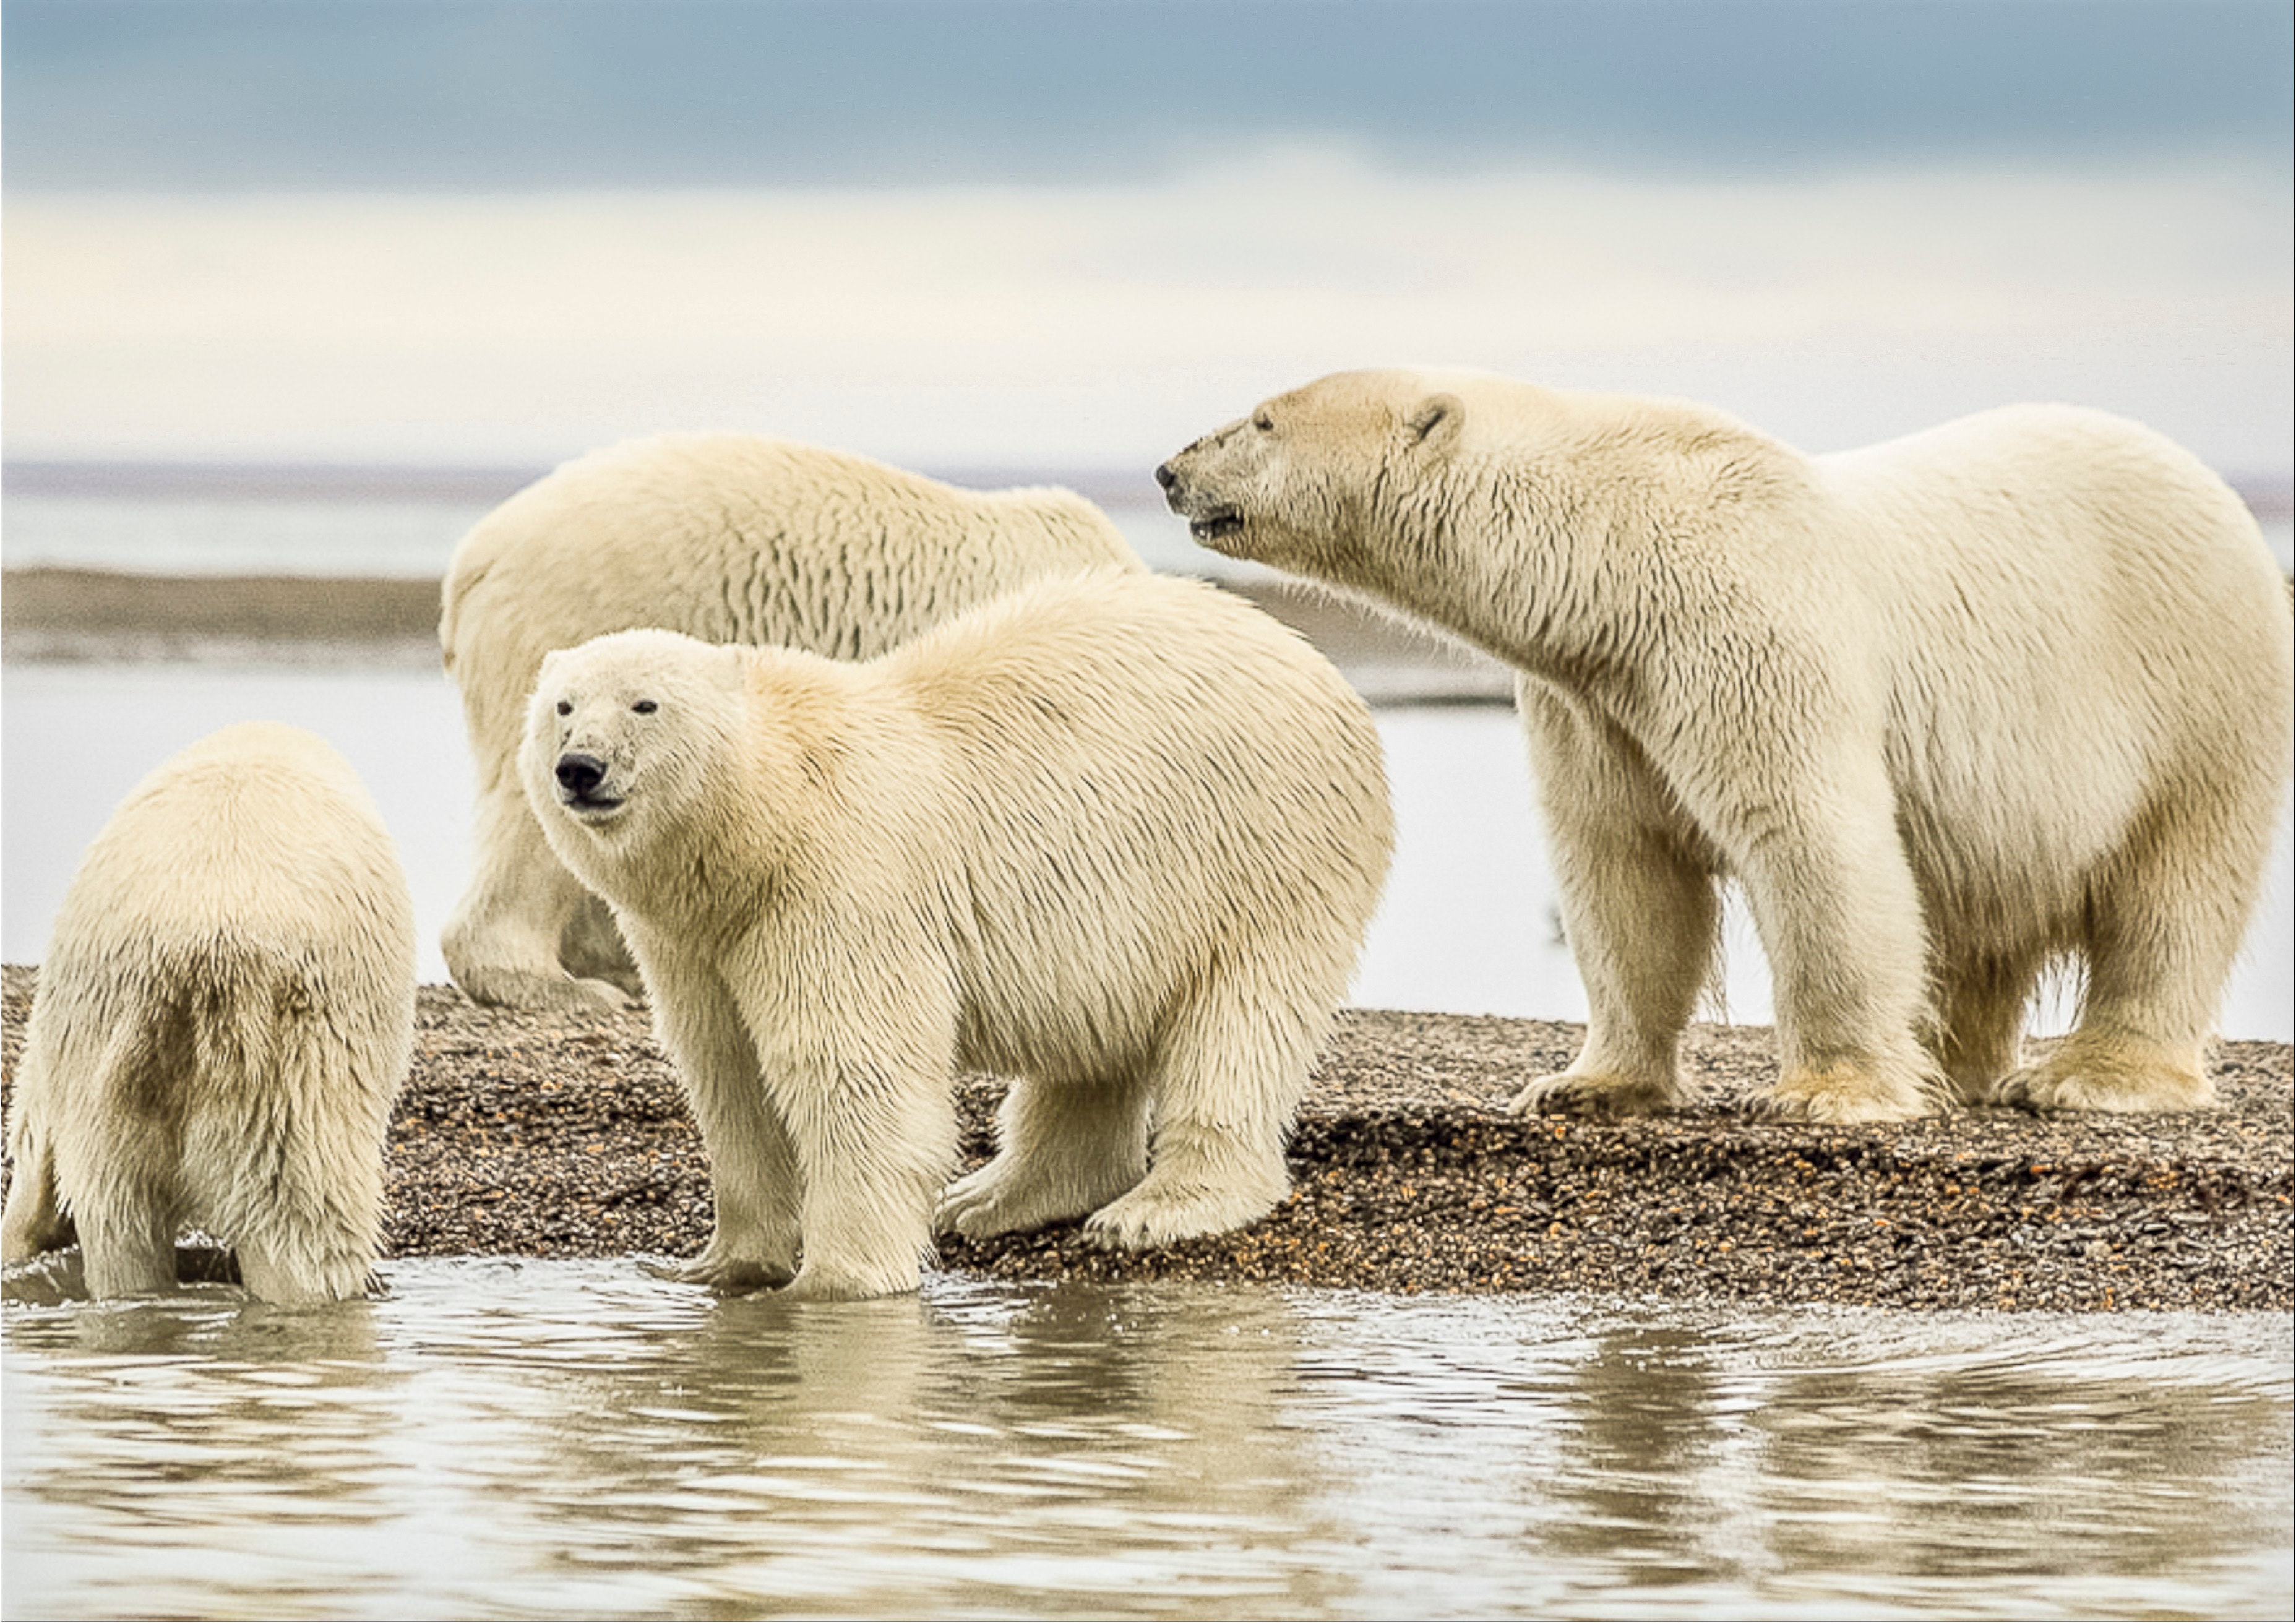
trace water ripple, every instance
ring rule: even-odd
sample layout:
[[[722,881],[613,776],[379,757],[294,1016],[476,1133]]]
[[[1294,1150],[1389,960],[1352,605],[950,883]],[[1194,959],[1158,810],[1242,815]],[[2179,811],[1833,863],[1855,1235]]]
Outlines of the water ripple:
[[[2275,1613],[2290,1607],[2292,1381],[2288,1322],[2270,1316],[1763,1314],[1562,1298],[1419,1300],[1357,1293],[1174,1288],[1029,1288],[931,1276],[922,1296],[853,1306],[726,1301],[647,1276],[635,1263],[398,1262],[389,1299],[318,1310],[269,1309],[217,1287],[130,1305],[11,1302],[4,1326],[6,1613],[512,1617],[775,1613],[1165,1617],[1603,1612]]]

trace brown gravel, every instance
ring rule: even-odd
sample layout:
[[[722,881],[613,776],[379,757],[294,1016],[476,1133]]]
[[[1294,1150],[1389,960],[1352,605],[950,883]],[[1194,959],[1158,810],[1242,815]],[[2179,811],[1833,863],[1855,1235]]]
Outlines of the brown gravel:
[[[1304,1106],[1291,1152],[1295,1193],[1276,1213],[1241,1232],[1133,1256],[1091,1248],[1074,1224],[986,1243],[942,1238],[941,1267],[1011,1279],[1256,1281],[1412,1292],[1584,1291],[1773,1304],[1820,1301],[1932,1308],[2283,1310],[2296,1305],[2291,1152],[2296,1084],[2288,1045],[2225,1043],[2214,1059],[2221,1104],[2197,1116],[2042,1118],[1988,1108],[1907,1125],[1845,1128],[1751,1122],[1731,1105],[1775,1075],[1767,1029],[1698,1027],[1690,1063],[1711,1100],[1694,1112],[1618,1123],[1511,1117],[1504,1103],[1523,1079],[1568,1062],[1578,1029],[1523,1021],[1357,1010],[1345,1017]],[[422,990],[416,1062],[390,1140],[390,1254],[677,1255],[698,1251],[709,1228],[706,1165],[671,1070],[639,1014],[569,1025],[475,1007],[450,987]],[[987,1156],[997,1084],[970,1079],[958,1090],[969,1165]],[[34,972],[4,971],[4,1071],[12,1083]]]

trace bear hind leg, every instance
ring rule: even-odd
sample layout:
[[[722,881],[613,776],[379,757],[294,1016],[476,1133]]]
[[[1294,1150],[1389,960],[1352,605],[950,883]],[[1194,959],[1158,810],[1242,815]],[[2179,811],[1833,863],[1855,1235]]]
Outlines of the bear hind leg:
[[[935,1228],[974,1238],[1029,1231],[1088,1214],[1137,1185],[1148,1166],[1148,1097],[1145,1079],[1128,1078],[1110,1081],[1077,1082],[1014,1081],[998,1114],[998,1152],[988,1164],[952,1184],[939,1199]]]
[[[0,1259],[12,1265],[71,1244],[77,1236],[72,1219],[63,1212],[58,1197],[53,1152],[43,1134],[23,1135],[16,1153],[17,1165],[0,1223]]]
[[[579,971],[605,968],[586,910],[599,906],[550,850],[514,776],[480,791],[477,872],[442,932],[441,951],[457,987],[480,1005],[578,1014],[617,1012],[629,1007],[631,997],[611,980],[570,975],[562,961],[570,955]]]
[[[143,1182],[108,1182],[102,1189],[75,1203],[75,1216],[82,1243],[84,1276],[90,1296],[101,1300],[162,1293],[176,1285],[175,1239],[177,1226],[173,1204],[163,1191]]]
[[[2149,820],[2112,869],[2091,882],[2087,914],[2087,977],[2077,1029],[2040,1062],[2005,1079],[1995,1093],[2000,1102],[2030,1109],[2151,1111],[2196,1110],[2213,1103],[2215,1088],[2206,1071],[2206,1046],[2260,884],[2279,805],[2276,771],[2247,786],[2221,783],[2213,797],[2192,796]]]
[[[1330,1018],[1328,1005],[1318,1013],[1300,1009],[1293,998],[1255,995],[1215,972],[1174,1015],[1152,1063],[1149,1087],[1152,1116],[1151,1165],[1139,1184],[1091,1214],[1084,1226],[1087,1239],[1113,1249],[1139,1250],[1240,1227],[1272,1211],[1289,1192],[1284,1139]]]
[[[2042,961],[2036,955],[2002,956],[1982,956],[1956,967],[1939,969],[1935,977],[1935,1013],[1923,1034],[1923,1045],[1956,1100],[1971,1104],[1987,1099],[1994,1087],[2018,1068],[2021,1028]]]

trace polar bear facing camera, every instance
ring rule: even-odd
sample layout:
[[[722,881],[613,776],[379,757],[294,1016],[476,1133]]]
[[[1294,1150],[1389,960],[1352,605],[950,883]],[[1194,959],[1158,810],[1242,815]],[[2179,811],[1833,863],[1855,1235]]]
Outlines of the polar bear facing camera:
[[[545,652],[635,626],[681,630],[709,642],[788,645],[847,660],[868,659],[968,606],[1047,574],[1140,565],[1119,531],[1091,502],[1054,488],[972,492],[843,453],[758,436],[726,434],[633,441],[570,463],[504,503],[461,541],[445,581],[440,636],[446,663],[460,691],[478,778],[476,875],[443,932],[443,952],[456,983],[480,1003],[540,1008],[620,1007],[640,988],[609,920],[552,855],[526,803],[516,769],[528,698]]]
[[[798,1294],[851,1298],[913,1290],[956,1145],[952,1086],[958,1067],[1012,1077],[995,1160],[945,1193],[940,1223],[976,1237],[1080,1217],[1103,1243],[1139,1248],[1238,1226],[1268,1211],[1285,1193],[1284,1134],[1352,972],[1386,872],[1392,832],[1379,739],[1367,710],[1327,661],[1271,618],[1214,587],[1114,570],[1027,586],[864,665],[630,630],[545,660],[521,760],[527,788],[555,851],[611,905],[651,988],[658,1030],[676,1063],[711,1160],[716,1231],[685,1277],[731,1290],[785,1283]]]
[[[1205,545],[1341,586],[1450,630],[1513,664],[1567,929],[1591,1005],[1586,1045],[1567,1070],[1527,1087],[1515,1108],[1640,1111],[1685,1101],[1677,1044],[1710,966],[1719,877],[1741,881],[1773,971],[1783,1073],[1763,1103],[1776,1113],[1841,1122],[1912,1117],[1948,1096],[2053,1108],[2174,1111],[2209,1103],[2203,1046],[2259,889],[2290,765],[2292,633],[2287,588],[2241,499],[2189,454],[2137,424],[2067,406],[2011,406],[1857,452],[1808,457],[1715,411],[1685,403],[1554,391],[1478,373],[1337,373],[1277,398],[1185,448],[1158,471],[1170,504]],[[2038,1064],[2021,1065],[2021,1022],[2038,975],[2061,959],[2086,972],[2078,1029]]]
[[[0,1226],[11,1264],[79,1238],[88,1290],[101,1299],[172,1288],[178,1233],[196,1226],[234,1249],[245,1288],[266,1300],[309,1304],[367,1292],[380,1238],[383,1146],[390,1111],[407,1072],[413,1040],[416,956],[412,904],[393,844],[356,773],[317,736],[276,723],[245,723],[219,731],[161,765],[121,804],[86,853],[65,898],[37,985],[7,1135],[15,1173]]]

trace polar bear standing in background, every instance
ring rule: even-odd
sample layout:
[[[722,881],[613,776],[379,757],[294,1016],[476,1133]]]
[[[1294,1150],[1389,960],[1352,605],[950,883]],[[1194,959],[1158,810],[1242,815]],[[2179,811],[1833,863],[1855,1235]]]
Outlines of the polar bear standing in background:
[[[1838,1123],[1915,1116],[1949,1092],[2044,1108],[2170,1111],[2209,1103],[2203,1047],[2260,882],[2291,759],[2292,627],[2288,590],[2241,499],[2189,454],[2143,427],[2095,412],[2035,405],[1988,412],[1870,449],[1809,458],[1712,410],[1681,402],[1563,393],[1479,373],[1339,373],[1277,398],[1185,448],[1158,472],[1170,504],[1207,546],[1353,589],[1447,628],[1513,664],[1569,936],[1590,998],[1588,1038],[1570,1068],[1525,1088],[1514,1108],[1639,1112],[1683,1102],[1677,1044],[1710,966],[1719,875],[1741,880],[1775,974],[1783,1076],[1765,1103],[1777,1113]],[[2079,1028],[2041,1064],[2019,1070],[2021,1017],[2039,972],[2070,955],[2087,966]]]
[[[164,763],[123,801],[86,855],[67,894],[37,981],[7,1134],[15,1173],[1,1224],[9,1263],[79,1238],[89,1291],[101,1299],[172,1288],[179,1231],[196,1226],[235,1249],[246,1289],[266,1300],[308,1304],[365,1292],[380,1239],[383,1146],[390,1112],[410,1066],[415,990],[414,908],[392,841],[353,769],[320,738],[279,723],[247,723],[221,730]]]
[[[786,645],[845,660],[867,660],[959,611],[1041,576],[1140,563],[1118,530],[1091,502],[1061,488],[970,492],[862,458],[773,439],[731,434],[635,441],[571,462],[504,503],[461,541],[445,581],[440,636],[446,665],[460,690],[478,775],[477,874],[443,931],[443,953],[457,985],[480,1004],[569,1010],[622,1006],[639,988],[611,923],[549,851],[521,792],[516,763],[528,698],[544,654],[611,631],[646,626],[683,631],[709,642]]]
[[[1378,734],[1365,706],[1321,654],[1272,619],[1218,588],[1130,571],[1043,582],[962,616],[866,665],[630,630],[545,660],[521,760],[527,788],[555,851],[612,906],[651,988],[658,1032],[676,1061],[711,1161],[716,1233],[685,1277],[731,1290],[787,1283],[800,1295],[856,1297],[913,1290],[956,1143],[952,1085],[959,1066],[1012,1077],[996,1159],[947,1190],[941,1222],[976,1237],[1079,1217],[1103,1243],[1138,1248],[1238,1226],[1269,1211],[1288,1188],[1283,1137],[1357,957],[1390,860],[1391,823]]]

